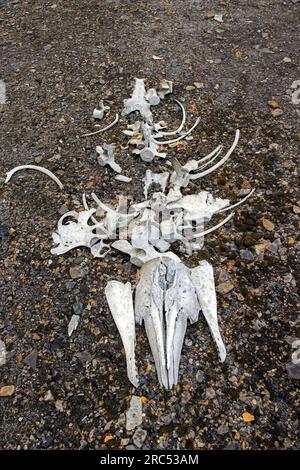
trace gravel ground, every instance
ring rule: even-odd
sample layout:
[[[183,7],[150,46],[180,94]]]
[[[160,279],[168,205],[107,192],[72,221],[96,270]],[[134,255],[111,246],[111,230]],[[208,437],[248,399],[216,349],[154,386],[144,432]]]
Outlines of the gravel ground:
[[[186,449],[299,449],[299,383],[285,367],[291,360],[293,339],[300,336],[296,285],[300,202],[297,190],[296,159],[299,146],[299,105],[292,103],[292,83],[299,78],[299,4],[288,1],[199,1],[195,0],[105,1],[94,0],[12,1],[0,0],[0,76],[7,84],[7,103],[0,106],[1,181],[0,186],[0,337],[7,350],[7,363],[0,366],[0,395],[0,408],[1,426],[0,447],[8,449],[104,449],[109,448]],[[184,262],[193,267],[203,258],[209,259],[215,267],[221,330],[228,350],[228,358],[222,366],[218,361],[215,347],[203,319],[188,328],[182,355],[179,383],[175,390],[163,391],[158,386],[152,358],[143,328],[138,327],[137,354],[141,385],[136,391],[127,380],[122,345],[104,297],[105,283],[112,278],[135,283],[137,271],[122,254],[114,253],[101,260],[93,259],[86,249],[78,249],[58,258],[50,254],[52,234],[62,211],[77,208],[82,193],[95,191],[103,201],[114,203],[120,194],[130,195],[137,201],[142,199],[142,181],[146,164],[122,150],[117,157],[127,175],[133,176],[133,186],[114,181],[111,171],[98,167],[94,147],[104,141],[104,135],[81,140],[78,135],[93,127],[91,113],[101,97],[112,109],[103,122],[108,123],[130,93],[134,76],[147,78],[148,85],[156,86],[162,78],[174,80],[174,96],[185,103],[190,124],[200,115],[201,123],[186,146],[171,150],[181,161],[207,153],[220,143],[231,144],[236,127],[241,130],[242,137],[231,161],[203,181],[202,186],[218,195],[235,199],[240,189],[257,188],[256,194],[223,229],[207,237],[204,250]],[[16,175],[9,185],[3,185],[5,173],[14,166],[26,163],[45,165],[61,178],[65,186],[63,192],[47,177],[31,172]],[[126,431],[124,415],[133,394],[141,396],[143,407],[142,431]],[[161,116],[175,127],[179,114],[169,97],[160,108]],[[78,330],[68,339],[67,326],[75,308],[81,317]],[[123,142],[119,126],[104,134],[108,142]],[[156,160],[147,167],[156,171],[165,169],[162,161]],[[70,273],[72,266],[81,272],[81,277],[72,280]],[[216,21],[212,14],[223,14],[223,22]],[[193,192],[200,186],[197,182],[188,191]]]

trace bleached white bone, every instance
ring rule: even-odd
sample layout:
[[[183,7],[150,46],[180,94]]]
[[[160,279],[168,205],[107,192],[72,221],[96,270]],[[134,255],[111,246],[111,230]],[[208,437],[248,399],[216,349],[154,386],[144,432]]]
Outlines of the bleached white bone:
[[[135,358],[135,344],[136,340],[135,327],[135,320],[133,306],[132,293],[130,281],[125,284],[115,280],[113,280],[108,282],[105,289],[105,293],[110,310],[120,334],[125,351],[128,377],[131,383],[136,387],[138,386],[138,376]]]
[[[172,93],[173,91],[173,82],[169,80],[163,79],[160,83],[159,90],[158,94],[161,99],[164,99],[166,95]]]
[[[174,202],[170,202],[167,206],[168,209],[183,209],[185,212],[185,220],[187,221],[192,220],[209,221],[213,215],[223,208],[229,204],[229,199],[214,198],[208,191],[202,191],[197,194],[186,195],[181,197],[182,198]]]
[[[147,101],[144,80],[142,79],[135,78],[135,86],[131,98],[124,100],[124,108],[122,112],[123,115],[127,115],[135,111],[141,112],[140,113],[146,122],[151,123],[153,119],[152,114],[150,107],[150,103]]]
[[[86,137],[98,134],[110,129],[111,128],[117,123],[119,119],[119,115],[117,113],[114,120],[114,121],[103,128],[99,129],[99,130],[84,134],[80,137]]]
[[[213,232],[219,228],[227,223],[234,215],[234,213],[231,213],[223,220],[219,223],[208,229],[202,232],[198,233],[194,235],[193,234],[194,238],[200,238],[205,236]]]
[[[99,109],[95,108],[93,112],[93,118],[96,119],[101,120],[104,116],[104,114],[110,110],[110,108],[109,106],[105,106],[102,100],[99,103]]]
[[[192,171],[195,171],[199,169],[199,165],[204,162],[208,165],[218,157],[222,150],[222,146],[218,146],[218,147],[211,152],[211,153],[197,161],[193,159],[189,161],[183,165],[174,157],[171,161],[174,171],[170,178],[170,182],[174,183],[175,187],[179,188],[186,187],[189,183],[191,178],[190,176]]]
[[[107,236],[105,235],[97,233],[97,228],[102,229],[102,224],[97,224],[89,225],[88,222],[93,214],[96,212],[96,209],[90,209],[92,210],[79,212],[71,211],[64,214],[59,221],[57,231],[52,236],[54,244],[58,246],[51,249],[51,253],[57,255],[63,254],[72,249],[82,246],[90,248],[101,240]],[[65,223],[63,223],[66,218],[72,218],[76,220],[76,222],[70,220]]]
[[[159,184],[161,187],[162,191],[165,191],[167,183],[168,183],[169,175],[170,177],[169,172],[157,173],[153,173],[150,169],[146,170],[145,176],[142,181],[144,182],[144,194],[146,199],[148,196],[148,191],[149,187],[153,184]]]
[[[108,144],[104,143],[103,148],[101,146],[97,146],[95,151],[99,154],[98,161],[101,166],[109,165],[115,172],[120,173],[121,173],[122,169],[115,161],[114,155],[114,151],[115,145],[113,144]]]
[[[72,334],[77,328],[80,320],[80,317],[81,316],[73,314],[75,315],[72,315],[71,319],[68,325],[68,336],[70,337]]]
[[[116,175],[115,178],[118,181],[128,183],[132,181],[132,178],[128,177],[124,175]]]
[[[82,196],[83,208],[84,206],[85,211],[89,211],[90,209],[90,207],[88,206],[85,193],[83,193]],[[92,215],[91,216],[91,220],[96,224],[98,223],[97,219]]]
[[[216,343],[218,350],[220,361],[224,363],[226,356],[226,349],[219,330],[217,315],[217,305],[213,269],[211,265],[206,260],[202,260],[198,266],[190,270],[193,284],[196,290],[200,306],[203,314],[207,322],[214,340]]]
[[[253,188],[245,197],[236,203],[234,204],[219,210],[218,212],[222,212],[234,209],[235,208],[244,203],[247,199],[251,197],[255,190],[255,188]]]
[[[179,127],[174,131],[166,131],[160,132],[160,135],[163,136],[169,136],[177,134],[179,134],[182,130],[185,124],[186,120],[186,113],[184,108],[182,104],[179,100],[175,99],[175,101],[180,107],[182,111],[182,121]]]
[[[165,141],[158,141],[154,138],[152,139],[154,143],[161,145],[166,145],[174,143],[186,138],[197,126],[200,122],[200,117],[198,117],[196,121],[192,127],[184,134],[181,136],[177,137],[177,138]]]
[[[12,176],[17,172],[21,170],[24,170],[29,169],[38,171],[49,176],[52,180],[56,182],[60,189],[63,189],[63,185],[59,179],[49,170],[41,166],[31,165],[22,165],[16,167],[9,171],[6,175],[5,184],[9,182]]]
[[[165,323],[163,307],[163,297],[164,293],[155,277],[155,275],[160,265],[160,259],[154,259],[143,265],[140,272],[140,281],[136,287],[135,296],[135,316],[137,323],[141,324],[144,321],[146,332],[154,359],[159,382],[165,389],[169,387],[166,365],[165,344]]]
[[[157,93],[155,88],[152,88],[148,89],[146,94],[145,97],[150,104],[150,105],[155,106],[157,106],[160,102],[160,98]]]
[[[188,268],[181,263],[164,256],[159,259],[155,259],[144,264],[141,270],[140,280],[136,288],[135,301],[135,311],[136,321],[140,324],[144,321],[146,331],[154,359],[160,384],[166,388],[170,388],[177,383],[181,351],[188,319],[193,323],[197,320],[199,312],[199,305],[195,290],[191,280]]]
[[[238,129],[236,132],[234,141],[232,145],[224,157],[214,165],[206,170],[202,172],[194,174],[190,174],[190,179],[193,180],[198,179],[209,174],[214,171],[226,162],[229,158],[233,152],[238,143],[240,133]]]
[[[152,127],[146,123],[142,123],[141,128],[144,140],[144,141],[137,139],[135,144],[139,145],[143,144],[145,146],[141,149],[136,149],[132,152],[139,155],[143,161],[150,162],[157,156],[161,158],[166,158],[166,153],[160,153],[158,150],[160,144],[155,142],[151,132],[152,132]],[[131,138],[131,144],[133,142]]]

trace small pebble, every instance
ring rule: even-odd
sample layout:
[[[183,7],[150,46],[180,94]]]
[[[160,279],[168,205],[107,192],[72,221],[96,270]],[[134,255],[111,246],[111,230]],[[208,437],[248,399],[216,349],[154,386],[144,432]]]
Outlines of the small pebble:
[[[133,442],[136,447],[141,448],[147,436],[147,431],[141,428],[137,428],[133,436]]]

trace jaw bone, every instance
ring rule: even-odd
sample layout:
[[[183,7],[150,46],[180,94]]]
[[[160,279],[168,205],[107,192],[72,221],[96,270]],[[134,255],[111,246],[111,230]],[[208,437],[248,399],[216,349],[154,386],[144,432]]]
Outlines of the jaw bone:
[[[108,282],[105,290],[105,294],[113,317],[121,337],[125,351],[128,377],[131,383],[136,387],[138,386],[138,377],[135,360],[135,342],[136,338],[135,331],[135,325],[131,285],[128,281],[126,284],[113,280]]]
[[[135,309],[136,321],[141,324],[143,320],[154,359],[160,384],[166,388],[170,388],[177,383],[180,357],[188,319],[193,323],[197,321],[200,307],[197,298],[196,292],[191,280],[188,268],[183,264],[165,256],[161,256],[144,264],[141,270],[141,278],[136,288],[135,301]]]
[[[193,284],[196,290],[201,309],[210,329],[213,338],[217,345],[220,361],[224,363],[226,356],[226,349],[219,330],[217,315],[217,307],[215,287],[213,272],[213,268],[207,261],[203,260],[199,265],[190,271]]]

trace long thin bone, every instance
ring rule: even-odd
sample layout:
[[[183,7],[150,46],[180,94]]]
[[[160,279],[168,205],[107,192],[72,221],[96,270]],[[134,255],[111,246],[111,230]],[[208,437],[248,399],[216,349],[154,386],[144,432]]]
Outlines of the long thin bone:
[[[255,188],[253,188],[250,192],[250,193],[246,195],[243,199],[232,205],[219,210],[218,213],[227,211],[237,207],[242,204],[249,198],[251,197],[255,190]]]
[[[220,153],[222,152],[223,146],[220,146],[220,149],[215,153],[213,157],[200,166],[199,166],[198,170],[201,170],[209,165],[215,160],[219,157]]]
[[[178,137],[178,138],[165,141],[159,141],[155,139],[152,137],[153,142],[162,146],[163,145],[171,144],[179,141],[187,137],[197,126],[200,122],[200,117],[198,117],[196,121],[192,127],[183,135]]]
[[[238,129],[236,132],[234,141],[231,147],[223,158],[217,163],[211,167],[204,171],[199,173],[194,174],[190,174],[190,179],[193,180],[200,178],[207,175],[214,171],[222,165],[228,160],[238,143],[240,133]]]
[[[222,145],[217,146],[211,153],[210,153],[204,157],[199,160],[198,159],[198,164],[203,163],[208,160],[212,157],[222,149]]]
[[[179,100],[175,99],[175,101],[180,107],[182,111],[182,121],[179,127],[174,131],[164,132],[164,131],[160,133],[162,136],[169,136],[174,135],[180,133],[183,128],[186,121],[186,113],[184,108],[182,104]]]
[[[102,202],[96,195],[95,193],[91,193],[91,196],[99,207],[105,211],[107,212],[116,213],[116,210],[111,208],[103,203]],[[118,217],[123,218],[130,217],[134,217],[138,214],[135,212],[131,214],[125,214],[117,212]]]
[[[5,181],[5,184],[8,183],[13,175],[20,170],[29,169],[35,170],[45,174],[51,178],[52,180],[56,182],[60,189],[63,189],[63,185],[59,179],[49,170],[41,166],[31,165],[22,165],[14,168],[7,173]]]
[[[228,222],[234,215],[234,213],[231,213],[222,221],[218,224],[212,227],[211,228],[197,234],[193,234],[193,238],[200,238],[216,230]]]
[[[119,116],[117,113],[114,121],[105,127],[93,132],[84,134],[80,137],[86,137],[98,134],[99,133],[103,132],[109,129],[115,125],[118,121],[119,120]]]
[[[82,200],[84,208],[87,211],[91,210],[90,209],[87,203],[86,196],[84,192],[82,195]],[[92,214],[91,219],[95,224],[98,224],[98,222],[94,216]]]

